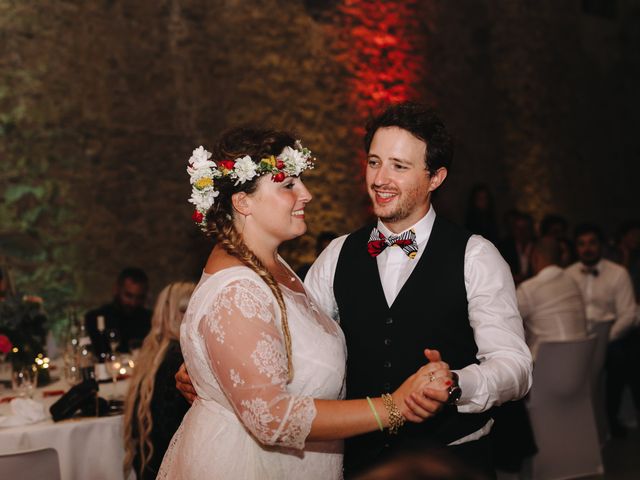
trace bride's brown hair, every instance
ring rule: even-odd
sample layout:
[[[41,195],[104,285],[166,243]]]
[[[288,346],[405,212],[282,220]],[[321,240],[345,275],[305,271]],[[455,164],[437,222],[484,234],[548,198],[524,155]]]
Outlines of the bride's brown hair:
[[[275,278],[243,241],[241,233],[237,231],[233,223],[234,213],[231,196],[237,192],[254,193],[257,187],[257,178],[235,186],[233,180],[223,177],[215,180],[219,193],[213,205],[206,214],[206,233],[214,239],[226,252],[239,260],[260,276],[269,287],[276,299],[281,312],[281,321],[288,366],[288,380],[293,379],[292,349],[286,309],[282,293]],[[295,147],[295,138],[287,132],[256,128],[243,127],[230,130],[224,133],[213,149],[211,159],[217,163],[222,160],[232,160],[248,155],[257,164],[264,158],[279,155],[286,146]]]

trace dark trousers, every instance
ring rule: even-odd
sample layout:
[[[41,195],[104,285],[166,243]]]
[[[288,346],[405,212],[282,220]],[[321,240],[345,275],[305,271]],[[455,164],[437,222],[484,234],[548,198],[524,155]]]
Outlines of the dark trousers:
[[[605,367],[606,371],[606,406],[608,419],[613,428],[619,424],[618,416],[624,389],[627,385],[630,387],[636,411],[640,411],[640,380],[637,367],[640,362],[640,330],[636,328],[623,338],[609,344],[607,351],[607,355]]]
[[[492,443],[489,436],[485,436],[480,439],[462,444],[447,447],[448,451],[465,466],[471,470],[480,474],[489,479],[496,479],[496,473],[494,463],[494,456]]]

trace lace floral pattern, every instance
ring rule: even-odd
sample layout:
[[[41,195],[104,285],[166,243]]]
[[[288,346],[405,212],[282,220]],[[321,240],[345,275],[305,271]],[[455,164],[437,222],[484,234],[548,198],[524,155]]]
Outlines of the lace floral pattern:
[[[242,379],[240,375],[236,370],[232,369],[231,369],[230,373],[230,377],[234,388],[241,386],[245,384],[244,380]]]
[[[279,322],[279,308],[272,294],[261,280],[242,279],[230,282],[224,289],[220,290],[211,310],[201,322],[200,334],[205,344],[215,376],[238,416],[258,441],[265,444],[297,448],[303,448],[315,414],[315,408],[309,409],[309,401],[313,406],[313,398],[295,396],[287,391],[288,365]]]
[[[260,372],[270,378],[273,384],[281,383],[287,379],[286,360],[286,356],[282,350],[281,345],[281,341],[272,337],[268,334],[262,333],[262,340],[258,341],[256,348],[251,357]]]

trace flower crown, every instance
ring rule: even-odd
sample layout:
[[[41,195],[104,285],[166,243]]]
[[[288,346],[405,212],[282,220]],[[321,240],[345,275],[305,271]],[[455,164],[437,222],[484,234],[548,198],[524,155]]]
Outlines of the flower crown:
[[[187,169],[192,187],[192,191],[189,202],[195,205],[195,210],[191,218],[204,230],[206,226],[205,217],[207,212],[214,203],[215,199],[220,193],[215,184],[217,179],[227,178],[235,181],[234,186],[244,183],[264,174],[271,173],[273,182],[281,182],[288,176],[298,176],[303,171],[314,167],[312,154],[310,150],[302,146],[299,140],[295,142],[294,148],[287,146],[277,157],[273,155],[261,159],[259,163],[254,163],[249,154],[234,160],[223,160],[215,162],[209,158],[213,155],[201,146],[192,152]]]

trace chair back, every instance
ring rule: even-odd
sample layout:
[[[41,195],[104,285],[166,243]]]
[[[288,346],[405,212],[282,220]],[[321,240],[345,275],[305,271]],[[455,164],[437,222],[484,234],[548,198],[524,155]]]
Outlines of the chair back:
[[[592,334],[586,339],[558,342],[547,342],[540,344],[533,373],[533,384],[529,397],[528,410],[538,450],[532,461],[532,478],[550,480],[600,474],[604,472],[592,402],[591,385],[591,372],[592,360],[597,341],[596,335]]]
[[[40,480],[44,479],[53,480],[60,480],[61,476],[58,455],[56,450],[52,448],[32,450],[8,454],[0,454],[0,470],[3,478],[25,480]]]

